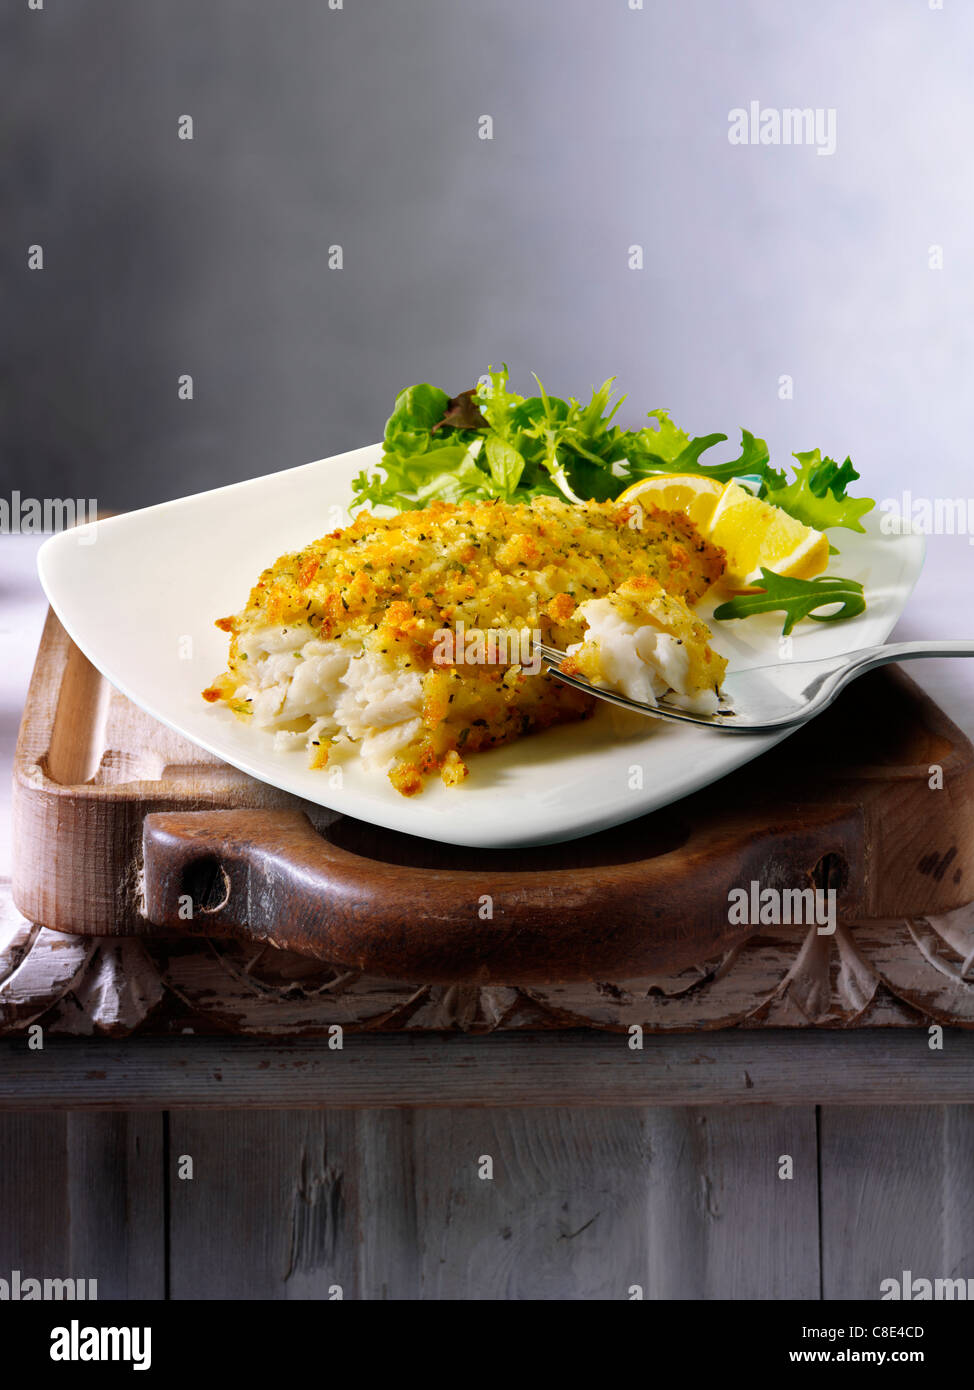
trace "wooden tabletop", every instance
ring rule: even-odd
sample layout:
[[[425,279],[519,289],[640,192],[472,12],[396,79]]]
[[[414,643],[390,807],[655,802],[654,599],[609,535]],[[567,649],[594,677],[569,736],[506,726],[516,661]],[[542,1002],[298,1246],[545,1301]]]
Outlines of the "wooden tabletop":
[[[974,1102],[974,1033],[946,1029],[942,1048],[931,1049],[926,1032],[795,1033],[774,1030],[755,1035],[741,1032],[647,1036],[640,1050],[631,1050],[625,1038],[588,1032],[495,1034],[488,1037],[387,1035],[350,1037],[339,1052],[325,1040],[217,1039],[213,1038],[47,1039],[43,1050],[30,1055],[23,1040],[0,1040],[0,1110],[346,1110],[475,1108],[512,1109],[559,1107],[615,1108],[764,1105],[803,1106],[859,1106],[866,1096],[874,1106],[967,1105]]]

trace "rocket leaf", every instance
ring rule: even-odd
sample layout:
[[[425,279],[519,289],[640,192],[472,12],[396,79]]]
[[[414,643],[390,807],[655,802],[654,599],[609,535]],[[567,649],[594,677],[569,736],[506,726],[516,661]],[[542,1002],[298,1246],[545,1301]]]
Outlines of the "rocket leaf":
[[[716,620],[738,619],[769,611],[782,611],[785,615],[782,635],[790,634],[796,623],[807,616],[815,621],[828,622],[850,618],[864,612],[866,605],[862,583],[830,575],[809,580],[781,576],[761,566],[761,590],[756,592],[739,595],[715,609],[713,616]],[[836,604],[842,605],[836,613],[817,615],[814,610]]]

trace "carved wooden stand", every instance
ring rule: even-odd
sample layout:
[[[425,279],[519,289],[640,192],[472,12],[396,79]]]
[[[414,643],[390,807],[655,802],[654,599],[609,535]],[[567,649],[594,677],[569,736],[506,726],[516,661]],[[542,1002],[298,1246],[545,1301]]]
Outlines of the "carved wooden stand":
[[[41,644],[17,750],[15,773],[16,900],[37,926],[14,907],[8,886],[0,885],[0,1033],[17,1034],[34,1022],[62,1034],[323,1036],[333,1024],[357,1032],[445,1030],[462,1033],[581,1029],[670,1033],[723,1029],[914,1027],[929,1022],[974,1026],[974,753],[961,733],[911,681],[885,671],[862,679],[813,725],[713,789],[631,825],[565,846],[484,856],[378,832],[260,785],[163,729],[114,691],[84,659],[51,615]],[[836,868],[839,927],[831,937],[806,927],[728,927],[727,884],[758,878],[794,886]],[[162,930],[197,845],[227,881],[226,902],[199,909],[212,914],[165,936]],[[500,912],[492,924],[458,917],[454,904],[475,904],[481,876],[499,893]],[[277,925],[245,919],[249,905],[274,899]],[[358,969],[328,965],[337,940]],[[312,870],[319,875],[314,893],[289,893],[287,872],[306,890]],[[259,827],[249,840],[226,829],[230,823]],[[942,791],[928,786],[930,767],[939,768]],[[149,874],[151,848],[167,873]]]
[[[274,949],[226,941],[163,942],[67,935],[27,924],[4,893],[0,925],[0,1033],[19,1033],[35,1022],[54,1034],[127,1036],[133,1033],[322,1036],[335,1023],[350,1031],[447,1030],[472,1033],[525,1029],[591,1028],[623,1032],[636,1023],[652,1033],[716,1029],[914,1027],[931,1022],[974,1028],[974,904],[939,917],[839,926],[833,937],[819,936],[814,928],[769,928],[716,959],[666,975],[620,981],[537,986],[424,985],[335,970],[309,958]]]

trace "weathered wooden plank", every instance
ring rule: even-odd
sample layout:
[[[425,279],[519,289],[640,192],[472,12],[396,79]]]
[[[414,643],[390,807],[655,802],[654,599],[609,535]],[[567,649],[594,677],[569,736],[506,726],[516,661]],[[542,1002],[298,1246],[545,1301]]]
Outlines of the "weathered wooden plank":
[[[75,1263],[94,1269],[99,1280],[99,1298],[154,1299],[165,1297],[165,1230],[164,1219],[163,1118],[162,1113],[67,1113],[68,1168],[67,1179],[72,1257]]]
[[[945,1272],[955,1277],[969,1277],[974,1269],[974,1107],[951,1107],[944,1110],[944,1146],[942,1226]]]
[[[158,1298],[164,1296],[165,1278],[162,1167],[162,1116],[139,1114],[4,1113],[0,1117],[0,1270],[4,1278],[17,1268],[24,1277],[96,1279],[98,1298]]]
[[[800,1252],[802,1205],[786,1203],[785,1221],[768,1194],[782,1126],[790,1130],[789,1145],[814,1161],[814,1126],[806,1112],[783,1112],[783,1120],[753,1112],[726,1125],[698,1112],[461,1110],[404,1114],[382,1111],[342,1117],[317,1113],[173,1116],[171,1171],[184,1153],[197,1160],[192,1182],[172,1181],[172,1288],[174,1297],[322,1298],[339,1282],[346,1297],[437,1298],[624,1298],[632,1284],[646,1285],[646,1297],[700,1296],[708,1283],[721,1295],[743,1288],[746,1296],[774,1296],[772,1271]],[[817,1226],[813,1207],[804,1211],[817,1289]],[[757,1247],[753,1260],[720,1257],[748,1242]],[[251,1232],[246,1261],[233,1258],[242,1229]],[[484,1157],[494,1160],[492,1179],[478,1176]],[[814,1166],[803,1186],[814,1202]],[[745,1164],[752,1180],[739,1183]]]
[[[650,1152],[645,1111],[542,1109],[527,1111],[466,1109],[416,1112],[414,1119],[417,1200],[420,1213],[422,1298],[480,1300],[625,1298],[629,1285],[644,1278],[647,1243],[644,1203],[649,1174]]]
[[[626,1299],[637,1295],[653,1299],[818,1297],[816,1140],[813,1108],[773,1111],[733,1108],[713,1113],[695,1109],[473,1110],[416,1112],[416,1183],[421,1220],[422,1297],[440,1299]],[[778,1178],[779,1155],[792,1155],[796,1174],[789,1182]],[[481,1177],[486,1158],[492,1160],[492,1177]]]
[[[974,1107],[916,1106],[905,1109],[882,1107],[839,1109],[824,1106],[821,1113],[821,1182],[823,1294],[825,1298],[879,1298],[881,1281],[890,1277],[901,1282],[905,1269],[922,1278],[970,1277],[974,1268]]]
[[[815,1113],[811,1110],[584,1109],[490,1110],[447,1110],[173,1115],[171,1123],[171,1287],[174,1298],[327,1298],[337,1284],[347,1299],[626,1299],[637,1286],[646,1298],[815,1298],[819,1287]],[[194,1158],[194,1178],[180,1182],[176,1167],[184,1154]],[[779,1158],[786,1153],[794,1158],[795,1178],[779,1179]],[[247,1259],[238,1258],[244,1231]]]
[[[347,1187],[356,1207],[359,1234],[358,1297],[369,1299],[411,1299],[421,1296],[420,1233],[430,1219],[416,1180],[418,1161],[428,1137],[420,1121],[423,1111],[382,1109],[361,1111],[355,1115],[356,1150],[353,1170]]]
[[[170,1124],[170,1292],[175,1299],[327,1299],[335,1286],[341,1286],[344,1297],[357,1297],[359,1248],[356,1158],[356,1115],[301,1111],[173,1115]],[[187,1158],[193,1160],[192,1178],[179,1177]]]
[[[715,1109],[653,1110],[656,1156],[646,1202],[651,1224],[650,1261],[645,1297],[660,1299],[816,1299],[819,1292],[817,1159],[814,1107],[765,1108],[736,1106]],[[792,1177],[784,1177],[784,1158],[790,1158]]]
[[[0,1040],[0,1109],[250,1109],[606,1105],[861,1104],[865,1095],[879,1104],[974,1104],[974,1034],[949,1030],[949,1046],[931,1063],[924,1032],[767,1032],[646,1036],[643,1051],[630,1051],[623,1036],[578,1033],[463,1036],[370,1035],[348,1036],[343,1051],[332,1051],[324,1041],[229,1039],[51,1039],[25,1068],[23,1041]]]
[[[67,1160],[67,1118],[64,1114],[10,1113],[0,1116],[0,1274],[5,1277],[15,1269],[30,1277],[84,1277],[89,1271],[71,1269],[66,1178]]]
[[[386,1110],[359,1112],[297,1111],[173,1114],[170,1127],[171,1292],[174,1298],[329,1299],[340,1286],[342,1298],[416,1298],[419,1285],[411,1112]],[[178,1178],[180,1160],[188,1154],[195,1161],[192,1181]],[[242,1239],[247,1259],[238,1258]]]

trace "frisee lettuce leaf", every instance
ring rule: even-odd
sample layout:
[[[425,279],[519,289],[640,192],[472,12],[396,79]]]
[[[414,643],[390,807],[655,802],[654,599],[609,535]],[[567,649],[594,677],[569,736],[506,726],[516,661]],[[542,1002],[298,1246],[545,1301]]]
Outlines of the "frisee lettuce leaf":
[[[667,411],[658,408],[649,414],[659,422],[657,428],[646,427],[632,435],[632,442],[629,446],[629,459],[634,479],[656,473],[688,473],[711,477],[721,483],[747,473],[763,480],[768,471],[769,455],[766,442],[743,429],[740,457],[723,464],[701,464],[700,457],[709,449],[727,439],[726,434],[718,433],[692,438],[673,424]]]
[[[864,533],[860,518],[875,506],[874,500],[867,498],[854,499],[848,496],[847,486],[860,477],[848,456],[841,466],[829,457],[823,458],[819,449],[793,454],[799,465],[792,482],[787,483],[784,472],[770,470],[766,478],[766,487],[762,494],[763,500],[782,508],[804,524],[820,531],[836,526]]]

